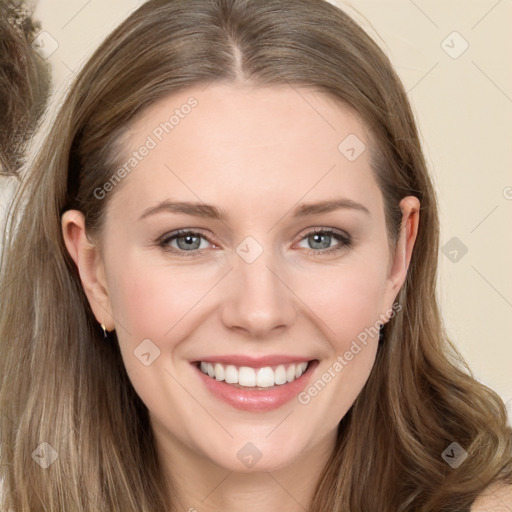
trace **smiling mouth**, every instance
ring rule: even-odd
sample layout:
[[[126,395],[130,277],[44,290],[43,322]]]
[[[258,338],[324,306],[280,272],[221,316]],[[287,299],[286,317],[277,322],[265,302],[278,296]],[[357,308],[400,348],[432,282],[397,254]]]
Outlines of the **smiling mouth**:
[[[255,368],[245,366],[225,365],[221,363],[212,363],[200,361],[194,364],[202,373],[217,381],[222,381],[239,389],[266,390],[284,385],[299,379],[308,369],[312,361],[304,361],[299,363],[285,364]]]

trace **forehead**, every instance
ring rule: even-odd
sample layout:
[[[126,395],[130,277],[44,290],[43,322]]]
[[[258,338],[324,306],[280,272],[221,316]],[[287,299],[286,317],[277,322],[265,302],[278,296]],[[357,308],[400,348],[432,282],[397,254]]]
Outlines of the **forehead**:
[[[123,181],[119,196],[126,200],[130,194],[139,211],[149,201],[157,201],[172,196],[180,199],[229,202],[234,196],[244,196],[246,205],[259,209],[262,199],[282,202],[284,207],[306,195],[309,200],[342,194],[354,199],[378,193],[370,164],[369,135],[363,124],[352,109],[317,91],[287,85],[268,87],[226,84],[212,84],[189,88],[165,97],[150,107],[131,125],[122,142],[121,163],[128,164],[129,174]]]
[[[259,87],[251,85],[219,84],[206,86],[196,86],[168,95],[144,111],[130,127],[124,141],[129,146],[136,146],[144,135],[152,135],[158,143],[171,143],[173,139],[183,143],[195,144],[199,139],[203,144],[207,142],[225,141],[230,148],[237,141],[244,144],[245,151],[263,146],[274,147],[279,144],[283,149],[288,147],[287,142],[301,139],[308,144],[306,149],[323,142],[325,148],[335,152],[341,137],[351,134],[359,135],[361,139],[368,138],[365,128],[354,110],[347,105],[311,88],[283,85],[268,87]],[[300,153],[301,147],[296,147],[295,151]]]

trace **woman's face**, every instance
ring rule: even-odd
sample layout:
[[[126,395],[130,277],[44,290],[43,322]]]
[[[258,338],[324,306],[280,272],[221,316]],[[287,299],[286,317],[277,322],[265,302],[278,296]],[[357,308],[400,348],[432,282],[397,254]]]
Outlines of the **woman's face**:
[[[285,86],[266,88],[217,84],[176,93],[152,106],[132,126],[122,145],[120,172],[103,189],[112,195],[101,240],[102,254],[88,271],[85,257],[81,260],[83,284],[97,319],[116,331],[127,371],[135,389],[148,408],[158,445],[166,454],[181,453],[235,471],[271,471],[303,460],[308,454],[332,448],[337,426],[361,391],[371,372],[378,345],[377,325],[389,313],[405,276],[417,222],[417,200],[411,197],[401,203],[406,228],[396,252],[389,251],[382,196],[370,168],[369,137],[363,125],[349,110],[318,93]],[[305,363],[309,364],[304,374],[296,379]]]

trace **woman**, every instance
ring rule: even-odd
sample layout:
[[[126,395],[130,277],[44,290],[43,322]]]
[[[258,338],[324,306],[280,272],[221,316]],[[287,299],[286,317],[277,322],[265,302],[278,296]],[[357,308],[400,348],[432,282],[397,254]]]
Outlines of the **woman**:
[[[7,246],[0,322],[2,349],[2,470],[11,510],[162,511],[166,510],[451,511],[485,510],[508,499],[512,477],[512,438],[504,405],[495,393],[472,378],[444,332],[435,296],[438,226],[436,201],[405,92],[385,55],[354,22],[332,4],[315,0],[175,0],[146,2],[104,42],[77,77],[13,212],[19,223]]]

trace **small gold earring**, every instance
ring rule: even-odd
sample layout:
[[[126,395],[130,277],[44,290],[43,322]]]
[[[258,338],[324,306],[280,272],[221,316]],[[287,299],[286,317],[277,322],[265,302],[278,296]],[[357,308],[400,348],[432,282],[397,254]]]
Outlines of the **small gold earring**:
[[[104,324],[102,323],[101,322],[101,327],[103,330],[104,334],[104,338],[107,339],[108,337],[106,328]]]

